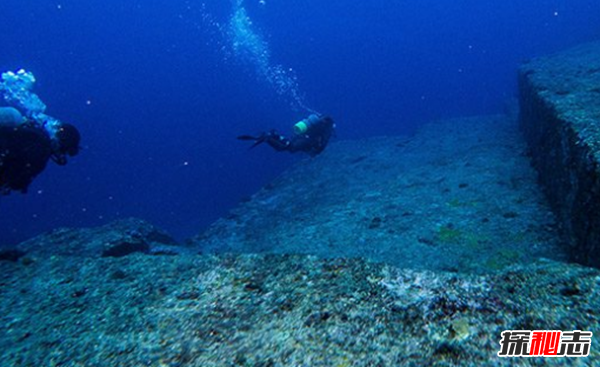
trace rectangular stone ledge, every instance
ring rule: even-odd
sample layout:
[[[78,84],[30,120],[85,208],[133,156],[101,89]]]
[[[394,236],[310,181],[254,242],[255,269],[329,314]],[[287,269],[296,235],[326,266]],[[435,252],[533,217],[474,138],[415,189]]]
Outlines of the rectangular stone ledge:
[[[600,42],[580,46],[562,53],[530,61],[520,67],[519,74],[520,123],[531,152],[533,164],[538,171],[540,181],[561,224],[572,260],[583,264],[600,267],[600,80]]]

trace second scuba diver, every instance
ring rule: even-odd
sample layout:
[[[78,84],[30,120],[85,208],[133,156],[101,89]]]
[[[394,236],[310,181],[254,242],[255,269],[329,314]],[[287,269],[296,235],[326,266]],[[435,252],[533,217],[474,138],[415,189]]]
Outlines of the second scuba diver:
[[[60,122],[55,125],[55,134],[51,137],[43,127],[25,118],[15,109],[11,107],[0,107],[0,194],[8,194],[12,190],[26,192],[33,179],[45,169],[47,163],[50,159],[61,166],[67,164],[67,156],[76,156],[79,150],[80,136],[78,131],[73,125]]]
[[[20,191],[25,193],[35,177],[43,171],[50,159],[60,166],[67,164],[67,157],[77,155],[79,151],[80,135],[76,127],[45,114],[46,106],[32,90],[35,82],[35,78],[32,73],[22,69],[16,72],[5,72],[0,75],[0,98],[6,102],[9,106],[0,106],[0,194],[8,194],[12,191]]]
[[[243,135],[238,137],[239,140],[249,140],[256,142],[250,147],[253,148],[265,142],[277,151],[287,151],[292,153],[299,152],[304,152],[313,157],[321,153],[326,147],[335,129],[335,122],[328,116],[320,116],[312,114],[294,125],[294,135],[290,138],[280,134],[275,129],[268,132],[264,132],[258,136]]]

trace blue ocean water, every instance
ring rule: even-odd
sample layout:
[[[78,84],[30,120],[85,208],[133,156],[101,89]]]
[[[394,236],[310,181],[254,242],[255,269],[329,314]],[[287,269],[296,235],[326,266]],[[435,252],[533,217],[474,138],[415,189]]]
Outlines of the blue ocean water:
[[[222,0],[197,1],[131,0],[42,1],[2,0],[0,7],[0,71],[28,69],[37,76],[36,92],[48,106],[48,113],[78,126],[83,137],[82,152],[63,168],[52,164],[32,183],[28,195],[15,193],[0,198],[0,244],[11,244],[58,226],[90,226],[129,216],[144,218],[181,238],[193,235],[302,157],[275,153],[263,146],[248,152],[247,145],[235,140],[236,135],[275,128],[288,133],[292,124],[313,110],[332,115],[338,124],[338,139],[353,139],[377,135],[409,134],[431,119],[501,112],[505,103],[516,95],[516,68],[523,60],[600,38],[600,3],[596,0],[412,1]]]

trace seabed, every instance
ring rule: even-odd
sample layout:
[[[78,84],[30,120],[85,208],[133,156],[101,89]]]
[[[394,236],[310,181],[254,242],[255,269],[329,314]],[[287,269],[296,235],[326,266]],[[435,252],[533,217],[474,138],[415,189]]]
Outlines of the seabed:
[[[197,236],[179,245],[164,232],[139,219],[126,219],[97,228],[59,229],[32,239],[0,254],[0,347],[2,366],[388,366],[600,366],[600,350],[594,340],[588,358],[498,358],[502,330],[597,330],[600,307],[600,270],[570,262],[573,250],[550,201],[545,196],[515,114],[470,117],[429,123],[412,137],[384,137],[353,141],[335,141],[321,156],[300,162]]]

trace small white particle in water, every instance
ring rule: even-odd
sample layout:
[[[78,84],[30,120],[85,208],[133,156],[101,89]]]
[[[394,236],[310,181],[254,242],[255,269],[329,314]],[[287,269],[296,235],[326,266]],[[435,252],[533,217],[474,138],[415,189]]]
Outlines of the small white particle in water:
[[[43,190],[39,190],[38,189],[37,194],[42,194],[43,192]]]
[[[86,103],[86,105],[91,105],[92,103],[92,101],[91,100],[87,100]]]
[[[61,4],[57,4],[57,9],[61,10],[62,9],[62,5]]]
[[[558,16],[558,12],[556,10],[553,14],[554,16]]]
[[[184,166],[188,166],[189,165],[189,161],[188,163],[187,161],[183,163]]]

